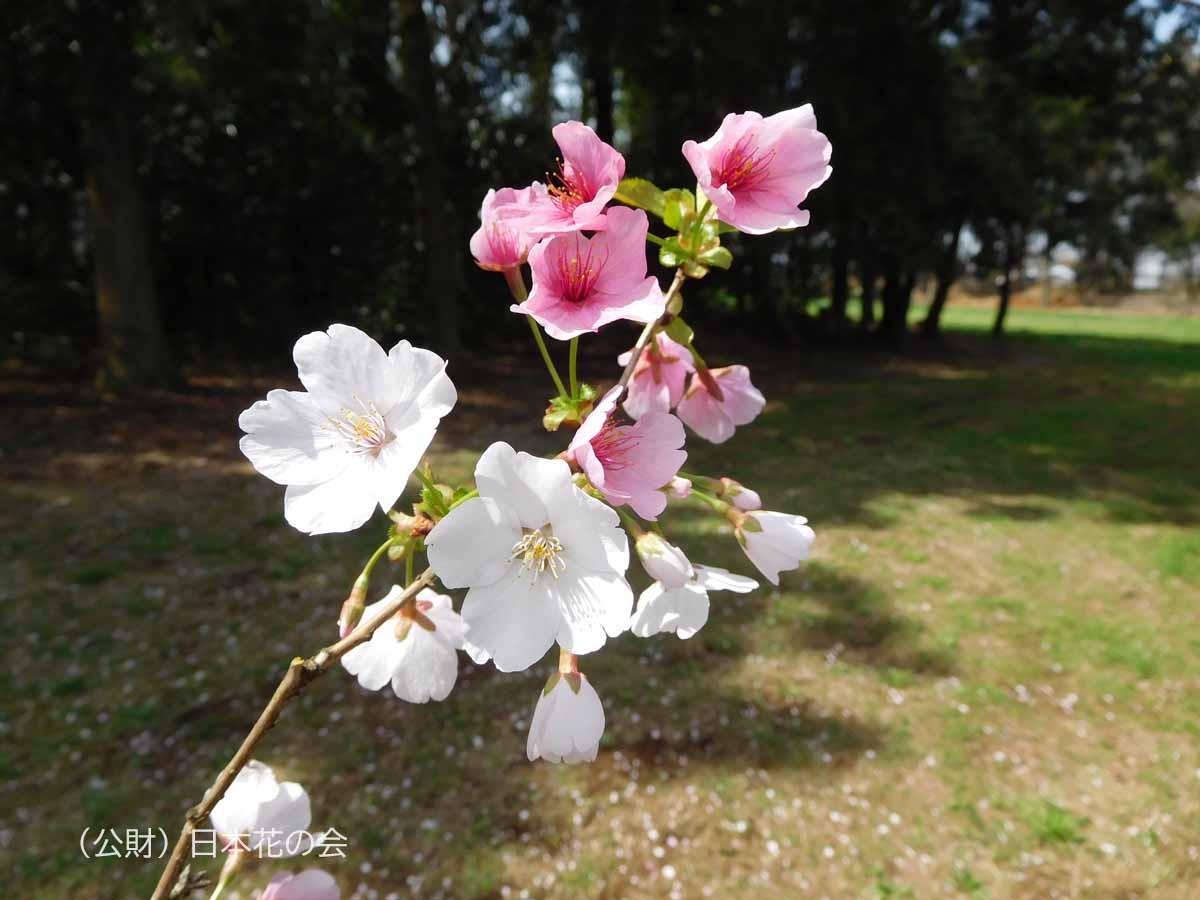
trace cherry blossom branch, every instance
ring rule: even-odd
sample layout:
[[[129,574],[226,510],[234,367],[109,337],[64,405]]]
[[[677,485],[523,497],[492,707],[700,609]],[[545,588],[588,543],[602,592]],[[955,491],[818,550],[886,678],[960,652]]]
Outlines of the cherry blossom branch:
[[[296,657],[292,661],[270,700],[260,714],[238,749],[201,800],[187,812],[183,827],[152,896],[152,900],[162,900],[182,896],[177,887],[193,833],[207,817],[248,762],[261,740],[276,722],[285,705],[311,682],[326,672],[348,652],[366,641],[411,598],[434,581],[434,572],[427,568],[372,619],[360,625],[343,638],[307,658]]]
[[[629,360],[617,384],[623,389],[621,396],[623,397],[628,388],[628,384],[636,367],[642,353],[660,324],[661,320],[653,320],[646,325],[632,349]],[[665,299],[667,307],[678,293],[686,277],[680,267],[676,272]]]

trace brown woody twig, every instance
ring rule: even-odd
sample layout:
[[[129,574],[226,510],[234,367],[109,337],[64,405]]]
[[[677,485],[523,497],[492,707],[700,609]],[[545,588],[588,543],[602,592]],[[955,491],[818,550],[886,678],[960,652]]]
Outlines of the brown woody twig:
[[[432,569],[427,569],[370,621],[361,624],[345,637],[307,658],[294,657],[271,698],[258,717],[240,746],[199,803],[187,812],[183,827],[152,896],[152,900],[166,900],[177,896],[178,882],[187,857],[193,832],[206,819],[242,769],[249,761],[255,749],[268,730],[274,725],[285,705],[311,682],[323,674],[348,652],[371,637],[377,629],[390,619],[406,601],[434,581]]]

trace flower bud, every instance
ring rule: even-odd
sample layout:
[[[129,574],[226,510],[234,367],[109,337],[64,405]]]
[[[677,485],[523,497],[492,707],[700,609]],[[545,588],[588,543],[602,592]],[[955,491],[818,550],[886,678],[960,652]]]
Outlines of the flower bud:
[[[729,499],[737,509],[745,511],[761,509],[761,499],[757,492],[749,489],[732,479],[723,476],[720,480],[721,486],[717,496]]]
[[[692,578],[694,573],[691,563],[680,549],[653,532],[645,532],[638,536],[636,542],[637,553],[646,572],[656,581],[661,582],[668,590],[680,587]]]
[[[338,621],[340,637],[344,638],[355,628],[361,619],[365,608],[365,601],[369,583],[368,576],[360,575],[356,580],[348,597],[344,602],[340,612]]]
[[[669,483],[666,488],[668,494],[675,499],[686,499],[691,495],[692,487],[692,482],[688,479],[676,475]]]

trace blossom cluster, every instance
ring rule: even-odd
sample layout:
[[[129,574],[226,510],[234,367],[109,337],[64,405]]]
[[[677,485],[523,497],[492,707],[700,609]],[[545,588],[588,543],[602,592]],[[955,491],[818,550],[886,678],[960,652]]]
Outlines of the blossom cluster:
[[[469,247],[479,267],[503,274],[514,300],[511,311],[526,318],[555,387],[542,420],[547,430],[574,429],[558,454],[547,459],[496,441],[477,459],[473,486],[440,483],[422,458],[457,397],[443,358],[402,341],[387,351],[357,328],[339,324],[299,339],[293,355],[304,391],[275,390],[241,414],[242,451],[259,472],[285,487],[285,517],[309,535],[349,531],[367,523],[377,506],[392,518],[388,538],[363,569],[338,617],[341,635],[363,634],[341,658],[345,669],[370,691],[390,686],[397,697],[413,703],[445,700],[457,681],[458,650],[503,672],[525,671],[558,645],[560,662],[536,702],[527,742],[528,758],[573,763],[595,759],[604,728],[603,703],[578,661],[627,630],[642,638],[666,632],[688,640],[707,624],[711,591],[753,591],[758,582],[718,567],[695,564],[664,535],[662,518],[670,502],[699,502],[730,523],[747,559],[772,584],[807,558],[814,535],[803,516],[764,510],[759,495],[730,477],[685,473],[688,434],[720,444],[760,416],[767,403],[744,364],[709,368],[683,315],[682,284],[733,262],[722,234],[756,235],[808,224],[801,202],[830,176],[830,146],[808,105],[766,117],[753,112],[728,115],[708,141],[685,141],[681,150],[696,179],[696,188],[663,191],[644,179],[625,178],[625,158],[582,122],[565,122],[552,129],[561,156],[547,181],[488,191]],[[576,379],[578,338],[622,320],[643,326],[631,349],[616,360],[621,375],[604,394]],[[368,606],[372,568],[384,556],[405,563],[405,581]],[[451,595],[413,584],[414,560],[423,553],[443,590],[466,591],[457,610]],[[658,246],[658,262],[676,271],[667,291],[648,270],[647,243]],[[543,335],[570,344],[569,378],[563,379]],[[635,598],[627,573],[634,553],[652,583]],[[421,488],[410,514],[394,507],[413,476]],[[651,230],[651,216],[667,230],[666,236]]]
[[[215,840],[226,856],[215,898],[239,869],[253,858],[280,858],[306,856],[319,849],[322,857],[334,856],[344,858],[344,836],[332,829],[315,835],[308,831],[312,816],[309,795],[297,782],[279,782],[271,766],[251,759],[239,772],[210,814]],[[307,869],[297,874],[283,872],[273,877],[260,896],[260,900],[340,900],[340,891],[333,877],[321,869]],[[288,838],[280,842],[279,837],[286,834]]]

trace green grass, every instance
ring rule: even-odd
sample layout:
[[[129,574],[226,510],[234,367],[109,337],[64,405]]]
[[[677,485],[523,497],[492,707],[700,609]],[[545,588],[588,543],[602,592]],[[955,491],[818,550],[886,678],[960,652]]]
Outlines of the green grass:
[[[735,476],[761,493],[769,507],[807,514],[819,537],[807,567],[750,595],[714,594],[710,622],[693,640],[618,638],[583,663],[606,705],[606,734],[595,766],[567,769],[524,762],[525,726],[552,660],[520,676],[462,664],[460,683],[447,702],[418,707],[362,691],[339,670],[311,685],[266,738],[257,755],[311,791],[314,827],[333,826],[351,839],[348,861],[305,859],[336,874],[347,897],[360,883],[379,893],[456,898],[670,896],[672,880],[682,896],[974,897],[1141,896],[1182,900],[1200,894],[1196,845],[1200,642],[1200,474],[1195,464],[1200,385],[1200,320],[1100,312],[1012,310],[1010,339],[998,348],[984,336],[991,311],[950,305],[945,316],[953,352],[910,358],[761,347],[711,357],[715,365],[747,356],[770,403],[759,421],[719,447],[691,441],[688,469]],[[12,896],[91,900],[150,895],[159,861],[89,862],[77,850],[83,827],[175,829],[243,735],[291,656],[328,643],[343,596],[386,524],[381,516],[357,534],[306,539],[282,522],[282,489],[252,475],[236,456],[236,414],[264,388],[250,383],[207,411],[170,424],[139,420],[136,446],[76,468],[73,440],[86,447],[109,411],[78,408],[79,435],[55,432],[61,447],[15,448],[0,482],[0,558],[7,570],[3,626],[14,636],[0,684],[5,799],[0,826],[20,833],[19,847],[0,848],[0,871]],[[434,448],[439,471],[463,479],[493,436],[538,453],[558,453],[564,438],[537,430],[541,394],[512,395],[539,374],[467,383]],[[696,561],[750,572],[726,525],[688,504],[662,521]],[[209,466],[130,463],[135,450],[214,447]],[[583,356],[585,378],[611,378],[611,359]],[[235,887],[246,899],[279,865],[266,864]],[[398,573],[381,563],[372,598]]]
[[[1187,317],[1156,314],[1134,314],[1122,311],[1072,308],[1050,309],[1011,307],[1006,318],[1006,332],[1012,335],[1032,334],[1057,337],[1077,345],[1089,338],[1108,338],[1162,341],[1174,344],[1200,344],[1200,315]],[[963,305],[949,303],[943,311],[942,324],[947,331],[976,332],[991,332],[996,311],[989,306]],[[910,312],[910,321],[917,323],[924,318],[926,309],[915,305]]]

